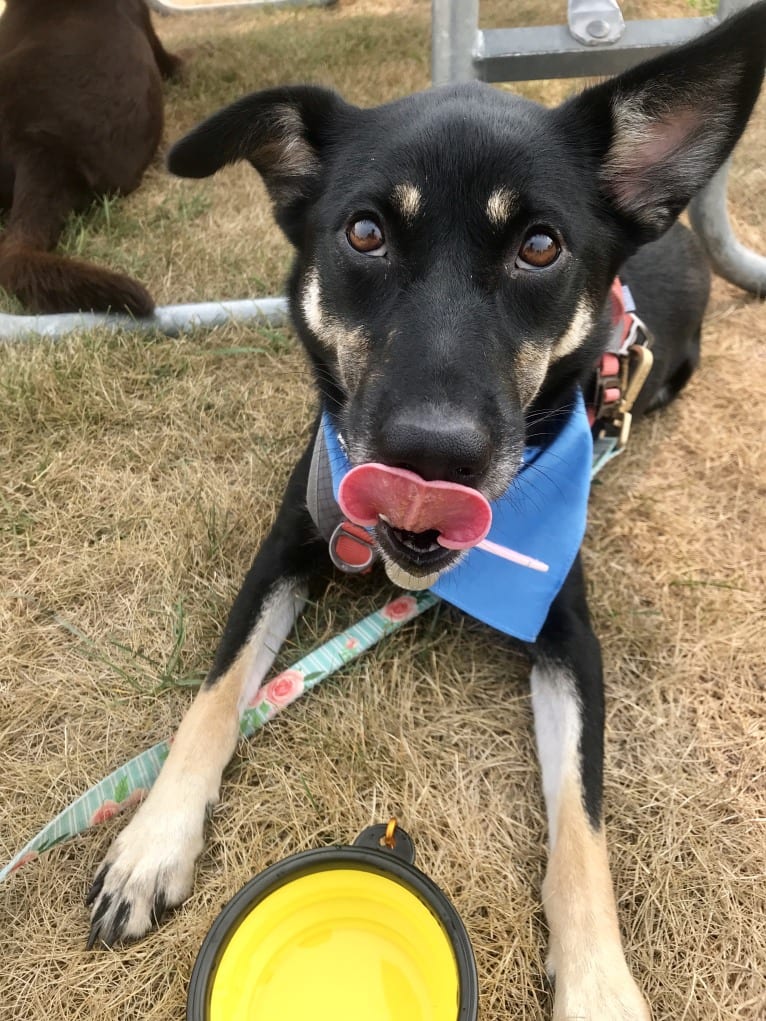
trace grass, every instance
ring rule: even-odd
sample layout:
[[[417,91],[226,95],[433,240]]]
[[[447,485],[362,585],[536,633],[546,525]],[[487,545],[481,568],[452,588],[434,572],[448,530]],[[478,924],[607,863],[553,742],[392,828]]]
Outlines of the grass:
[[[226,613],[248,563],[274,516],[288,472],[305,440],[314,402],[302,357],[289,331],[232,327],[181,340],[98,333],[0,348],[0,855],[5,860],[64,805],[116,766],[172,732],[209,664]],[[637,428],[629,450],[594,490],[585,558],[608,681],[606,822],[628,958],[660,1021],[759,1021],[766,1014],[762,977],[766,970],[763,814],[766,522],[764,306],[717,280],[707,321],[702,369],[678,405]],[[551,996],[543,971],[545,928],[539,903],[545,835],[524,662],[495,634],[440,607],[299,702],[239,751],[228,771],[192,898],[150,939],[113,953],[86,953],[83,892],[121,821],[116,820],[22,869],[0,892],[0,1002],[9,1018],[162,1021],[181,1016],[193,959],[219,907],[259,869],[296,850],[353,838],[366,824],[396,813],[416,839],[419,864],[454,898],[472,937],[480,970],[482,1021],[550,1017]],[[369,105],[428,84],[428,5],[423,1],[347,0],[330,9],[256,12],[159,20],[169,47],[191,49],[186,80],[167,88],[167,137],[170,141],[216,106],[249,89],[305,78],[336,85],[354,101]],[[67,226],[65,248],[140,276],[161,302],[281,293],[289,258],[256,175],[241,167],[204,182],[172,181],[156,163],[136,195],[96,207]],[[283,665],[374,607],[389,591],[379,579],[339,580],[304,616],[280,658]],[[731,217],[744,243],[766,251],[764,103],[737,154],[731,185]],[[525,3],[512,11],[515,23],[555,20],[550,5]],[[626,7],[626,14],[683,15],[690,9],[680,2]],[[573,88],[571,83],[533,83],[523,91],[552,102]],[[503,4],[482,6],[487,23],[510,19]]]

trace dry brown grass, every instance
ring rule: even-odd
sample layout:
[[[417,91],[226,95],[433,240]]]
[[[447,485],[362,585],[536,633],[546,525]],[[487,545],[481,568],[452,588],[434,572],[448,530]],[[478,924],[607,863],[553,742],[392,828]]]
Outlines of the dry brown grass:
[[[0,856],[4,859],[80,791],[172,729],[192,696],[186,685],[207,668],[226,611],[247,563],[268,525],[309,421],[312,399],[291,337],[233,329],[183,340],[88,336],[0,349],[0,629]],[[763,803],[766,726],[763,713],[766,496],[763,451],[766,397],[763,306],[718,281],[707,321],[702,369],[677,407],[641,426],[629,451],[595,489],[585,555],[608,677],[607,824],[628,958],[660,1021],[756,1021],[766,1016]],[[192,898],[149,940],[108,954],[84,951],[87,916],[81,900],[93,870],[122,823],[117,820],[29,866],[0,888],[0,1016],[11,1019],[180,1019],[193,957],[219,907],[256,871],[292,851],[354,836],[364,824],[396,812],[417,839],[420,863],[453,897],[469,928],[479,961],[483,1021],[548,1017],[551,998],[542,970],[545,930],[537,894],[544,864],[544,826],[524,666],[497,635],[445,612],[421,620],[297,705],[241,750],[230,767]],[[348,1],[332,9],[170,19],[159,25],[171,46],[200,45],[185,82],[168,90],[169,138],[229,97],[279,80],[307,78],[334,84],[365,105],[428,83],[428,4]],[[255,176],[241,169],[200,184],[168,180],[157,167],[135,196],[71,228],[69,246],[142,275],[162,301],[278,292],[288,259]],[[745,241],[766,251],[763,105],[739,152],[732,184],[734,220]],[[377,583],[338,582],[302,622],[284,662],[372,607],[384,591]],[[529,94],[554,98],[571,86],[536,84]],[[91,638],[85,643],[54,622],[54,610]]]

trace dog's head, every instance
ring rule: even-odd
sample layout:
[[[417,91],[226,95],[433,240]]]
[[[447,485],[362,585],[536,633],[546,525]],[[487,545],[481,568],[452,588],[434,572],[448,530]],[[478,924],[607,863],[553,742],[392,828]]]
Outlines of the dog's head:
[[[179,176],[207,177],[225,164],[246,158],[262,175],[273,199],[276,219],[298,252],[290,285],[294,319],[315,367],[325,402],[337,417],[352,463],[377,462],[410,470],[427,480],[442,480],[477,489],[490,500],[504,492],[519,468],[523,448],[548,414],[570,402],[574,386],[590,371],[607,337],[606,295],[619,266],[639,245],[659,237],[730,153],[752,110],[763,76],[766,5],[761,4],[701,39],[640,66],[551,110],[477,83],[431,90],[367,111],[347,104],[331,91],[309,87],[286,87],[253,94],[214,115],[173,147],[168,167]],[[377,532],[382,550],[404,580],[431,578],[453,564],[460,554],[436,544],[434,532],[405,533],[381,520]]]

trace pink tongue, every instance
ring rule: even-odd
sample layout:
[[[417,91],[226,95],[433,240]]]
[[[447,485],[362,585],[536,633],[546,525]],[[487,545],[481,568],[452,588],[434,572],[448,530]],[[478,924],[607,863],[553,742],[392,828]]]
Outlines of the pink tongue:
[[[485,498],[474,489],[445,481],[426,481],[413,472],[376,463],[366,463],[351,470],[341,481],[338,497],[341,510],[352,522],[367,527],[375,525],[381,515],[395,528],[418,533],[430,530],[438,531],[437,543],[447,549],[466,549],[477,545],[488,533],[492,518],[491,507]]]

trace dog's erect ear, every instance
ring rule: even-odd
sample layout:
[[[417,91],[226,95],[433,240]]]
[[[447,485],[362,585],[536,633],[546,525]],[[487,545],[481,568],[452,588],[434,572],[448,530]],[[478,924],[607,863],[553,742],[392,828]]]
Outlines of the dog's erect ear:
[[[577,130],[577,144],[589,147],[601,161],[601,186],[605,195],[620,214],[636,225],[641,242],[657,237],[667,229],[698,189],[705,185],[729,155],[745,127],[763,80],[766,51],[766,3],[758,3],[699,39],[642,64],[617,77],[593,87],[560,108],[568,131]]]
[[[289,86],[253,93],[212,115],[175,144],[170,151],[166,165],[172,173],[182,177],[200,178],[210,176],[225,165],[246,159],[260,173],[278,210],[308,195],[320,175],[324,152],[350,123],[358,109],[347,104],[332,90],[309,86]]]

